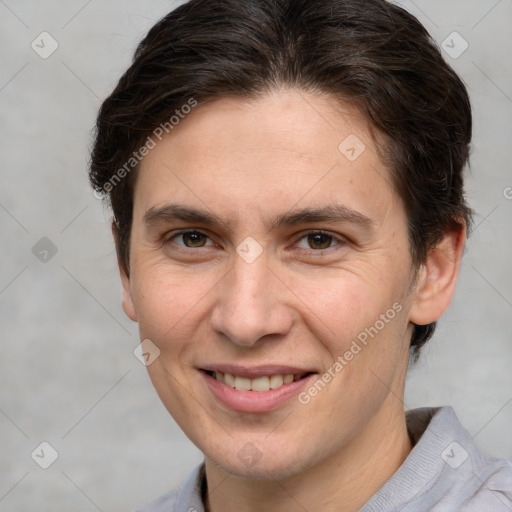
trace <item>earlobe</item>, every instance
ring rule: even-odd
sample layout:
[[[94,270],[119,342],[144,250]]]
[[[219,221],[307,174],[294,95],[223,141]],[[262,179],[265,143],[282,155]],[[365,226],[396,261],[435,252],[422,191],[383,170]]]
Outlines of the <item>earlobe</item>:
[[[464,221],[460,220],[458,228],[453,228],[445,234],[444,238],[430,251],[425,262],[419,270],[415,291],[414,302],[410,312],[410,322],[419,325],[425,325],[437,321],[447,309],[453,296],[459,273],[461,261],[466,239],[466,227]]]

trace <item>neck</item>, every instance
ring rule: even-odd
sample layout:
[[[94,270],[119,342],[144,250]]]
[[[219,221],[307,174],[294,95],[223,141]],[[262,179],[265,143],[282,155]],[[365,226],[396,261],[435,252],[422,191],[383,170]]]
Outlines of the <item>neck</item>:
[[[357,512],[398,469],[410,453],[412,446],[407,430],[404,411],[384,407],[351,442],[348,446],[307,470],[284,480],[256,480],[239,478],[227,473],[206,458],[205,465],[209,492],[205,500],[205,509],[209,512],[222,512],[234,510],[238,512],[254,512],[262,510],[269,512],[302,512],[306,510],[313,512],[341,510],[345,512]]]

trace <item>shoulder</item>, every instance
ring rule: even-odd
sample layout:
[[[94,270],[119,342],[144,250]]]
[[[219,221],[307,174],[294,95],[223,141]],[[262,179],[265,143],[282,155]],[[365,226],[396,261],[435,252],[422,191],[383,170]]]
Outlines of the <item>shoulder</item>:
[[[451,407],[417,409],[407,412],[407,425],[414,447],[401,467],[372,498],[361,511],[366,512],[389,512],[399,510],[403,512],[446,512],[451,511],[476,512],[488,511],[499,512],[512,512],[512,463],[505,459],[490,457],[479,450],[472,437],[461,425],[454,411]]]
[[[512,462],[504,459],[490,457],[474,448],[468,454],[468,459],[466,464],[461,465],[461,474],[456,483],[460,493],[461,506],[465,506],[469,511],[491,510],[498,512],[510,512],[512,508]]]
[[[432,441],[425,443],[425,447],[431,448],[439,456],[437,468],[437,477],[428,492],[435,498],[431,511],[442,511],[447,510],[447,506],[452,510],[462,510],[468,512],[479,512],[483,510],[492,510],[496,512],[510,512],[512,508],[512,462],[505,459],[488,456],[479,449],[471,436],[460,423],[455,413],[450,406],[432,410],[432,418],[423,436],[426,442],[430,436],[435,437],[437,442]],[[427,411],[422,410],[420,416]]]

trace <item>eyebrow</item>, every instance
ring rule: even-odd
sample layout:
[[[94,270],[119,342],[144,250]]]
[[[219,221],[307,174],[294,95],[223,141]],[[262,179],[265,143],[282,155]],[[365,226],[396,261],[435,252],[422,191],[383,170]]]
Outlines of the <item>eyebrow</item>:
[[[373,221],[368,217],[357,211],[337,204],[316,208],[307,208],[291,211],[285,214],[277,216],[272,222],[272,227],[291,226],[302,224],[308,224],[320,222],[342,222],[356,225],[368,229],[373,226]]]
[[[177,220],[186,222],[203,224],[207,226],[226,225],[224,221],[214,213],[183,205],[172,203],[174,204],[167,204],[159,208],[153,207],[146,211],[144,218],[144,222],[149,225],[163,223],[170,223]]]
[[[321,222],[341,222],[351,224],[368,229],[372,228],[374,223],[370,218],[357,211],[337,204],[322,207],[294,210],[277,216],[270,223],[271,229],[295,226],[301,224],[309,224]],[[152,207],[144,214],[144,223],[148,225],[180,221],[201,224],[209,227],[220,226],[230,226],[230,222],[223,219],[212,212],[180,204],[171,203],[158,208]]]

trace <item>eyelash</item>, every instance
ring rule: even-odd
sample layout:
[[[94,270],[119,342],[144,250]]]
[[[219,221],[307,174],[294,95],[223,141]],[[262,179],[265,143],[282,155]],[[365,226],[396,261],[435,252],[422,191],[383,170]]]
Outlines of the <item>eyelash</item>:
[[[303,253],[306,252],[310,254],[315,253],[320,254],[332,249],[338,245],[342,245],[346,244],[346,240],[341,237],[338,237],[326,231],[320,230],[312,230],[304,233],[295,240],[294,245],[312,235],[322,235],[330,238],[332,242],[337,242],[337,244],[328,247],[324,249],[310,249],[299,248],[298,250]],[[209,236],[201,231],[188,229],[176,232],[165,238],[165,242],[170,242],[174,243],[173,240],[178,237],[188,234],[199,234],[211,240]],[[194,248],[192,247],[187,247],[184,245],[176,244],[179,248],[180,251],[188,252],[189,253],[198,251],[207,247],[211,247],[211,245]]]

